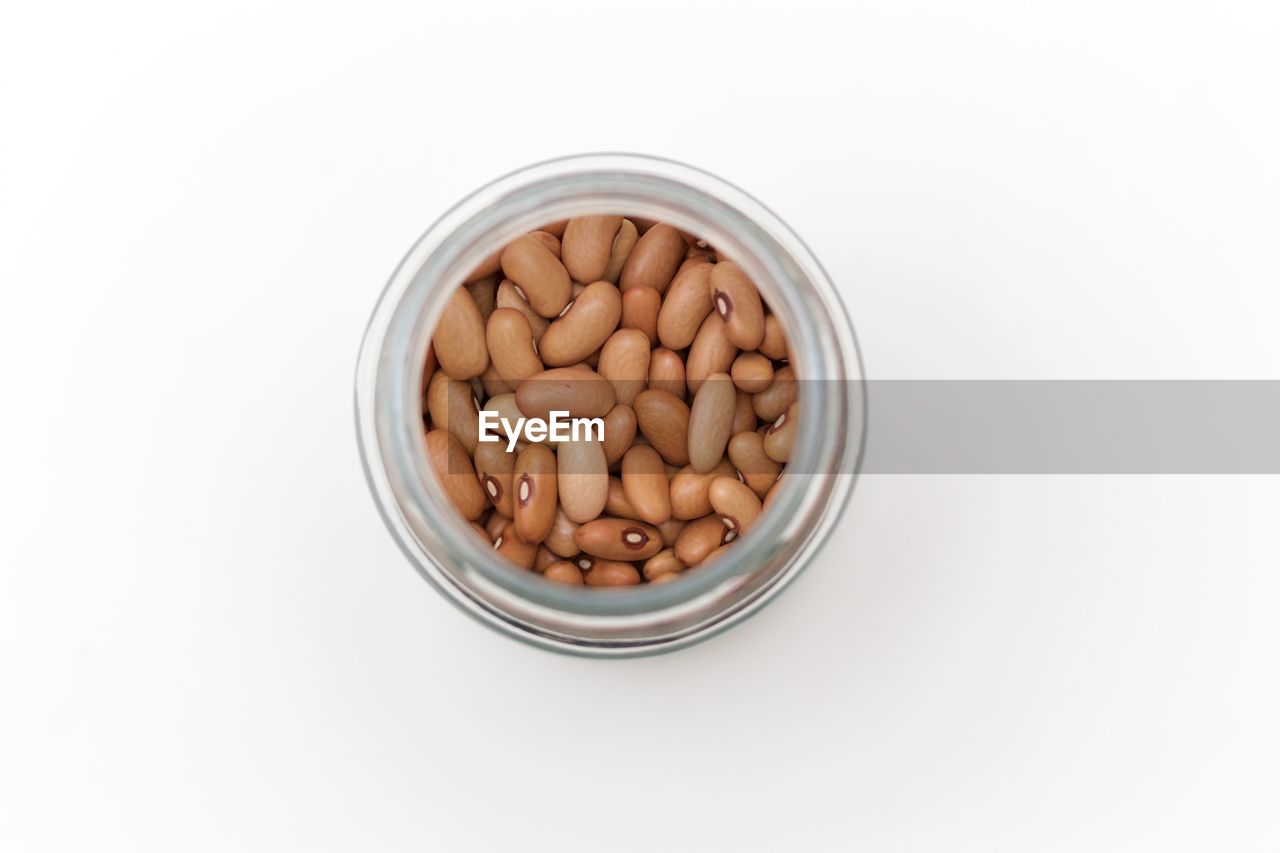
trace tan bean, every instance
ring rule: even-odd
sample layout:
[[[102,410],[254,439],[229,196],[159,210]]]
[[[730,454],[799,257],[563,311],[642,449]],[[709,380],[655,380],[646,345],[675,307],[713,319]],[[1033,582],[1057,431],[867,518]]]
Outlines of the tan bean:
[[[688,443],[689,462],[699,474],[710,472],[722,459],[730,436],[736,405],[736,391],[729,376],[723,373],[715,373],[706,378],[696,393],[690,411]]]
[[[763,439],[763,448],[768,457],[778,462],[783,463],[789,462],[798,428],[799,402],[793,402],[783,414],[770,426]]]
[[[797,400],[799,391],[793,368],[788,365],[777,370],[774,375],[774,381],[763,391],[753,395],[753,408],[756,414],[761,420],[771,422],[777,420],[788,407]]]
[[[633,443],[636,435],[637,423],[634,411],[627,405],[619,403],[604,417],[604,437],[602,442],[607,464],[611,468],[622,459],[627,450]]]
[[[480,375],[489,364],[488,353],[484,344],[484,322],[477,304],[464,287],[453,292],[437,325],[433,338],[433,348],[441,370],[454,379],[467,380]]]
[[[603,515],[643,521],[639,513],[626,495],[622,480],[618,477],[610,476],[609,481],[609,490]]]
[[[780,322],[774,315],[770,314],[764,318],[764,334],[758,349],[765,356],[775,361],[779,361],[788,358],[787,339]]]
[[[525,235],[512,241],[503,252],[501,261],[504,274],[519,289],[519,293],[540,316],[550,318],[558,316],[570,300],[572,291],[569,274],[556,256],[536,237]]]
[[[572,557],[578,554],[579,550],[573,537],[578,525],[565,515],[562,508],[557,506],[552,526],[543,541],[544,545],[555,554],[565,558]]]
[[[622,294],[622,308],[621,327],[638,329],[645,334],[650,348],[657,343],[657,320],[662,302],[662,296],[653,288],[642,286],[636,286]]]
[[[640,575],[636,568],[629,563],[606,560],[591,560],[589,568],[583,573],[584,581],[588,586],[599,587],[608,587],[631,586],[640,584]]]
[[[527,542],[541,542],[547,537],[555,521],[558,504],[557,456],[543,444],[531,444],[520,452],[514,463],[512,478],[513,512],[517,533]]]
[[[620,329],[611,335],[602,348],[599,363],[599,373],[610,381],[614,388],[617,401],[628,406],[632,405],[636,395],[645,388],[650,362],[650,350],[648,342],[643,333],[635,329]]]
[[[552,322],[539,343],[539,353],[548,366],[564,366],[580,362],[603,345],[617,328],[623,309],[623,301],[616,287],[606,281],[597,281],[586,286],[568,306],[560,317]]]
[[[436,429],[426,433],[424,441],[428,458],[448,499],[467,521],[473,521],[481,515],[489,504],[476,475],[472,460],[456,437],[444,430]]]
[[[634,223],[629,220],[624,219],[612,246],[610,261],[604,273],[600,278],[617,285],[624,265],[639,238],[639,233]]]
[[[653,447],[637,446],[627,451],[622,461],[622,484],[627,498],[642,520],[653,525],[660,525],[671,518],[671,510],[669,484],[664,463],[658,452]]]
[[[685,526],[687,522],[679,519],[672,518],[667,521],[657,526],[662,537],[664,546],[669,547],[673,546],[676,539]]]
[[[764,390],[772,382],[774,374],[773,366],[770,360],[758,352],[741,353],[732,364],[731,375],[735,385],[743,391],[754,394]]]
[[[580,586],[584,584],[582,572],[572,563],[564,560],[560,560],[549,565],[542,574],[548,580],[569,585]]]
[[[765,453],[765,439],[753,431],[736,433],[728,443],[728,457],[744,481],[758,497],[763,499],[775,483],[782,469],[781,465]]]
[[[598,215],[573,218],[568,222],[562,243],[561,259],[572,280],[583,282],[595,282],[603,277],[611,259],[613,246],[623,222],[622,216]]]
[[[534,345],[532,329],[525,315],[513,308],[497,308],[490,317],[486,329],[486,341],[493,365],[506,383],[515,386],[530,376],[541,372],[545,369]]]
[[[474,453],[478,441],[479,427],[477,406],[471,385],[467,382],[452,379],[444,372],[437,372],[432,378],[427,390],[426,403],[434,428],[447,430],[459,440],[468,453]]]
[[[610,382],[588,368],[580,367],[565,367],[547,370],[530,377],[519,384],[515,397],[519,409],[528,418],[550,419],[550,411],[568,411],[571,418],[603,418],[616,404],[616,395]]]
[[[557,237],[545,231],[533,231],[529,236],[533,237],[543,244],[557,259],[561,259],[562,251],[561,240]]]
[[[715,264],[710,276],[710,284],[712,300],[716,310],[724,321],[726,335],[732,344],[742,350],[754,350],[762,343],[764,332],[764,318],[763,307],[758,290],[737,264],[731,261]]]
[[[496,554],[527,570],[532,570],[537,551],[537,545],[523,541],[517,534],[513,525],[507,525],[494,541],[493,548]]]
[[[582,524],[575,534],[575,541],[582,551],[592,556],[607,560],[631,561],[648,559],[662,549],[662,540],[659,531],[650,525],[629,519],[609,518],[599,518]]]
[[[684,258],[688,245],[681,233],[668,225],[660,223],[645,231],[635,245],[622,269],[619,287],[624,291],[639,286],[652,287],[660,293],[664,292]]]
[[[669,486],[673,514],[674,518],[688,521],[710,514],[712,509],[708,494],[711,482],[718,476],[732,476],[734,472],[733,466],[726,460],[722,460],[712,471],[702,474],[698,473],[690,466],[683,468],[671,478]]]
[[[649,558],[643,565],[643,574],[646,579],[652,582],[655,577],[665,574],[682,572],[688,567],[675,554],[674,548],[668,547]]]
[[[708,263],[692,263],[685,266],[678,272],[666,294],[657,321],[658,338],[664,347],[674,350],[681,350],[691,344],[705,318],[713,309],[709,282],[712,266]]]
[[[495,308],[508,308],[516,310],[523,314],[529,322],[535,343],[539,341],[549,325],[549,321],[535,312],[521,295],[514,284],[508,280],[503,280],[498,287],[495,298]]]
[[[491,361],[491,363],[480,377],[485,396],[493,396],[513,393],[515,388],[506,382]]]
[[[424,366],[420,384],[420,393],[425,395],[427,389],[430,381],[434,375],[438,365],[435,355],[433,344],[429,343],[424,361]]]
[[[496,275],[491,275],[467,284],[466,288],[476,303],[482,317],[486,321],[496,306],[496,292],[500,278]]]
[[[738,351],[727,336],[724,323],[719,314],[712,311],[704,320],[690,347],[686,364],[686,380],[690,391],[696,393],[703,380],[711,374],[728,372]]]
[[[491,545],[497,539],[498,535],[510,525],[511,520],[497,512],[490,510],[488,518],[486,519],[484,529],[488,535],[488,539]]]
[[[513,473],[517,455],[506,452],[504,443],[486,443],[477,444],[474,453],[475,468],[484,492],[499,514],[509,519],[513,517]],[[522,537],[528,542],[539,541],[526,537]]]
[[[608,496],[608,468],[600,442],[581,440],[561,443],[557,449],[558,475],[558,489],[561,506],[566,516],[572,521],[581,524],[597,518],[604,509]]]
[[[532,569],[539,574],[545,574],[546,569],[561,559],[544,546],[538,544]]]
[[[659,348],[652,351],[649,362],[648,387],[655,390],[663,390],[682,400],[686,397],[686,378],[685,361],[676,353],[666,348]]]
[[[664,460],[675,465],[689,465],[688,435],[690,410],[683,400],[664,390],[648,389],[637,396],[634,405],[638,428]]]
[[[727,528],[740,535],[748,531],[762,511],[762,502],[749,487],[735,477],[724,476],[713,479],[708,493],[713,509]]]
[[[558,238],[562,239],[567,229],[568,220],[562,220],[543,226],[539,229]]]
[[[737,533],[729,528],[716,515],[708,515],[692,521],[685,527],[677,538],[673,549],[675,556],[688,567],[698,566],[715,549],[736,539]]]
[[[752,395],[739,390],[736,395],[736,402],[732,433],[736,433],[754,430],[757,424],[757,420],[752,403]]]

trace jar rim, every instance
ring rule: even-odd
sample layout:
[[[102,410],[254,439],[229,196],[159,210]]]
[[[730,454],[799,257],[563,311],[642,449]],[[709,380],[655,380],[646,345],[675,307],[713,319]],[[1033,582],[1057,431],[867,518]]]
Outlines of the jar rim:
[[[766,561],[786,550],[816,549],[845,507],[864,454],[866,409],[861,357],[851,323],[830,279],[800,238],[760,202],[716,176],[676,161],[636,154],[581,154],[541,162],[502,176],[461,200],[430,226],[396,267],[369,321],[357,366],[355,403],[358,439],[366,475],[385,522],[419,572],[464,609],[540,645],[564,646],[554,630],[541,633],[527,624],[516,627],[502,602],[518,602],[521,609],[601,622],[660,613],[667,619],[698,611],[727,586],[744,586]],[[677,583],[613,590],[551,584],[532,573],[515,571],[493,554],[449,504],[422,451],[420,384],[430,337],[449,295],[487,254],[524,231],[576,215],[606,212],[663,219],[727,249],[755,281],[780,318],[805,379],[832,379],[835,393],[809,395],[796,441],[798,470],[824,472],[788,478],[770,508],[743,539],[750,547],[731,548],[712,564],[689,573]],[[803,566],[787,566],[767,585],[739,603],[754,610],[786,584]],[[801,482],[801,477],[830,477],[821,490]],[[611,648],[644,647],[645,641],[608,643]],[[822,527],[819,541],[808,541]]]

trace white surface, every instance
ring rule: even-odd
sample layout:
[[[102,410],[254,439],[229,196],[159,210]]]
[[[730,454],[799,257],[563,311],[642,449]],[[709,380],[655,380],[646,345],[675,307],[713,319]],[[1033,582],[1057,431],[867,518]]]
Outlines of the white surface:
[[[799,230],[843,287],[873,377],[1280,377],[1279,28],[1274,3],[891,3],[860,4],[476,4],[9,4],[0,20],[0,369],[7,399],[0,427],[0,849],[11,850],[1275,850],[1280,843],[1279,481],[1265,478],[866,478],[836,539],[794,589],[747,626],[678,656],[618,663],[573,660],[527,649],[469,622],[425,585],[391,545],[366,492],[354,447],[350,389],[357,343],[374,298],[404,249],[438,213],[477,184],[535,159],[583,150],[622,149],[664,154],[712,169],[756,194]]]

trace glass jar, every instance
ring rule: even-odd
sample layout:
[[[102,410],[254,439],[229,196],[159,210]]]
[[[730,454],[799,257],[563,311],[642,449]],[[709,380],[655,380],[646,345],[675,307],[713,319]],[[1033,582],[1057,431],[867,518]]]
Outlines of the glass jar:
[[[672,161],[636,155],[578,155],[533,165],[492,182],[451,208],[420,238],[394,272],[373,313],[358,356],[355,395],[358,440],[368,483],[388,528],[417,571],[458,607],[497,630],[544,648],[587,655],[619,657],[668,651],[692,644],[745,619],[777,595],[813,557],[848,502],[862,454],[865,431],[865,391],[855,335],[834,286],[802,241],[760,202],[710,174]],[[430,468],[423,447],[421,380],[430,336],[450,294],[486,256],[515,237],[547,223],[582,215],[607,213],[660,220],[697,235],[731,255],[752,278],[787,332],[800,385],[801,423],[782,489],[748,534],[709,566],[688,570],[676,583],[615,589],[566,586],[517,569],[494,555],[449,503]]]

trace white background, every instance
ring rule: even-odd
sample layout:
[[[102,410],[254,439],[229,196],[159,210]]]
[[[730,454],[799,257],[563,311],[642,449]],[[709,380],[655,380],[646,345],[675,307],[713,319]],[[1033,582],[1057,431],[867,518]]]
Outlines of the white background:
[[[539,158],[591,150],[633,150],[678,158],[722,174],[768,203],[806,239],[841,286],[874,378],[1280,378],[1280,20],[1271,2],[788,3],[249,3],[6,3],[0,23],[0,724],[0,850],[974,850],[1275,850],[1280,844],[1280,482],[1275,478],[864,478],[836,537],[796,586],[752,622],[678,656],[600,663],[534,651],[473,624],[425,585],[392,545],[367,494],[355,447],[350,390],[358,341],[376,296],[404,250],[441,211],[482,182]]]

